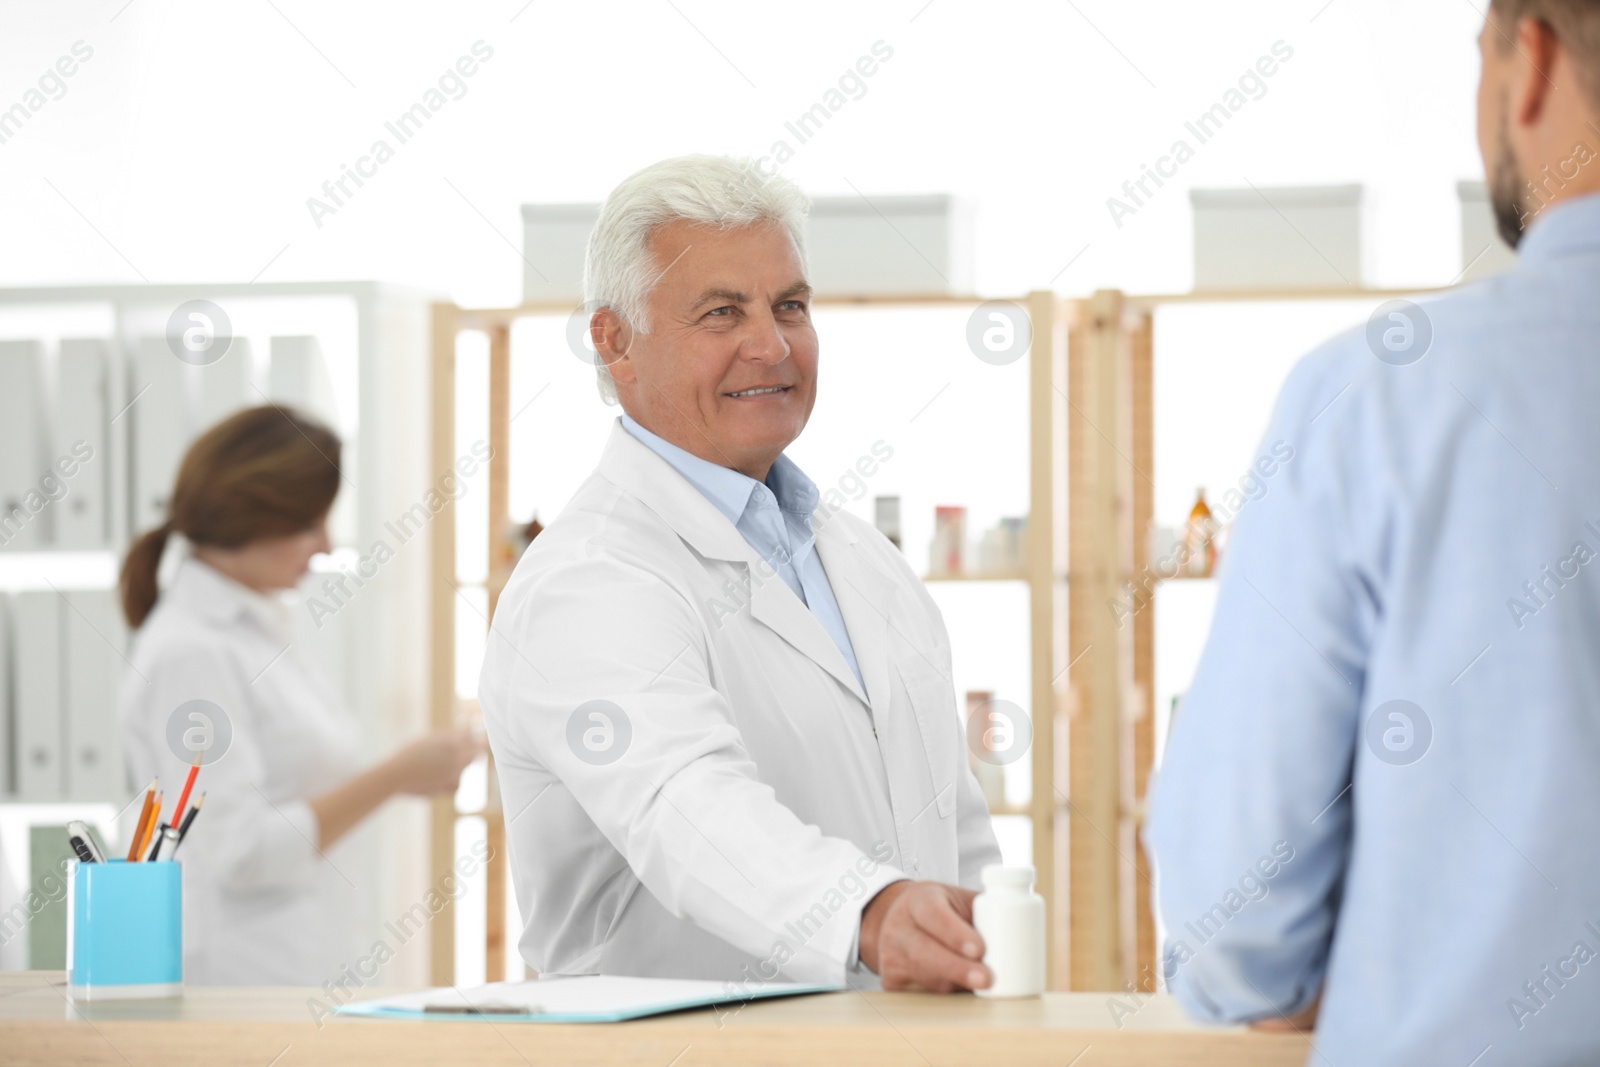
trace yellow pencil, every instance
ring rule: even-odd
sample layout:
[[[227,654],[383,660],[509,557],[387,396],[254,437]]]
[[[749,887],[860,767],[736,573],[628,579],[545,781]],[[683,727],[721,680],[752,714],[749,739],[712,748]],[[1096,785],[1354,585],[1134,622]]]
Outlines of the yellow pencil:
[[[138,858],[142,860],[148,852],[149,846],[154,836],[163,803],[164,792],[157,792],[150,818],[147,824],[145,832],[140,844]]]
[[[157,783],[157,779],[153,778],[146,791],[144,802],[130,844],[130,848],[126,858],[128,862],[135,862],[140,854],[140,845],[144,838],[153,803]]]

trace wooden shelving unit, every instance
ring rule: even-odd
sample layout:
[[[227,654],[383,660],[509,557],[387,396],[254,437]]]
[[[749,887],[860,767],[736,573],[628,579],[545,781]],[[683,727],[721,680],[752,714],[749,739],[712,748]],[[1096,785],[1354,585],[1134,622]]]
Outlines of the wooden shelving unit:
[[[1064,625],[1065,558],[1052,531],[1061,526],[1065,466],[1062,461],[1065,372],[1064,334],[1059,327],[1063,303],[1051,293],[1034,293],[1017,301],[1028,309],[1034,324],[1030,377],[1030,507],[1027,566],[1017,571],[933,577],[936,582],[1026,582],[1030,592],[1029,634],[1033,667],[1030,691],[1034,736],[1032,768],[1036,784],[1053,782],[1058,685],[1066,672]],[[455,342],[461,331],[481,331],[489,337],[490,368],[489,426],[494,453],[490,463],[490,579],[488,589],[491,612],[506,572],[502,569],[511,460],[509,446],[510,327],[517,318],[569,314],[566,304],[532,304],[500,309],[465,309],[442,303],[433,309],[433,333],[431,456],[434,477],[442,476],[453,462],[456,400]],[[432,718],[437,726],[454,721],[459,703],[454,691],[456,615],[460,584],[455,573],[455,522],[438,522],[432,548],[431,642]],[[431,813],[435,876],[452,863],[456,821],[465,816],[483,816],[494,858],[487,866],[489,903],[485,955],[489,975],[502,974],[508,939],[503,926],[505,871],[504,828],[491,769],[488,806],[481,812],[459,812],[450,798],[436,802]],[[1033,849],[1040,890],[1052,907],[1052,929],[1062,929],[1057,856],[1059,796],[1050,788],[1036,789],[1030,804],[1007,807],[995,814],[1026,815],[1032,820]],[[939,297],[879,299],[864,297],[817,300],[818,305],[860,307],[977,306],[979,299]],[[449,922],[436,924],[432,959],[433,981],[444,984],[453,978],[454,930]],[[1058,989],[1064,985],[1064,938],[1054,938],[1052,950]]]
[[[1155,310],[1166,302],[1386,298],[1417,291],[1340,290],[1129,296],[1110,290],[1072,301],[1041,291],[1017,299],[1033,320],[1029,366],[1029,508],[1025,567],[1016,572],[929,577],[931,582],[1026,582],[1028,589],[1033,790],[1029,803],[994,813],[1029,816],[1038,889],[1047,904],[1049,985],[1053,989],[1154,991],[1157,953],[1150,873],[1138,835],[1154,754],[1154,611],[1142,609],[1122,626],[1106,607],[1146,564],[1145,532],[1153,519],[1154,418],[1152,392]],[[456,335],[464,330],[483,331],[490,341],[491,611],[499,584],[510,470],[509,437],[510,326],[519,317],[569,314],[570,304],[534,304],[498,309],[463,309],[447,304],[434,307],[432,454],[436,478],[451,465],[454,436]],[[455,588],[453,523],[444,522],[434,542],[432,620],[433,719],[443,725],[454,717]],[[490,906],[486,954],[494,976],[505,959],[503,826],[492,776],[486,822],[496,860],[489,865]],[[445,799],[432,811],[435,877],[449,866],[458,811]],[[852,298],[817,299],[819,307],[977,306],[979,298]],[[453,945],[449,923],[436,924],[433,981],[441,984],[451,979]]]

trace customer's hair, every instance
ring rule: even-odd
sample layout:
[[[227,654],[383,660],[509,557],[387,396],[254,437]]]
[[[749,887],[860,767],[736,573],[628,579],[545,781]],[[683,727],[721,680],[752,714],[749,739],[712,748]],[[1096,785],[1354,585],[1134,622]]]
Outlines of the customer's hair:
[[[159,594],[157,576],[162,554],[170,534],[177,531],[195,545],[236,548],[254,540],[302,532],[322,520],[330,510],[340,484],[341,443],[337,435],[321,423],[287,407],[268,405],[242,410],[207,430],[188,448],[180,466],[163,525],[144,533],[130,546],[120,573],[120,596],[124,614],[131,628],[140,627],[154,607]]]
[[[1512,48],[1514,41],[1514,28],[1523,18],[1531,18],[1545,24],[1574,56],[1577,75],[1590,102],[1600,107],[1600,0],[1491,0],[1491,14],[1502,31],[1498,39],[1502,50]]]
[[[771,221],[784,225],[805,263],[804,228],[810,201],[795,184],[776,174],[768,175],[751,159],[704,155],[690,155],[663,160],[630,176],[609,193],[588,243],[584,279],[585,311],[611,307],[635,332],[648,334],[651,327],[645,312],[646,298],[668,264],[655,264],[646,243],[656,227],[679,219],[727,229]],[[603,361],[597,361],[597,380],[603,400],[616,402],[615,386]]]

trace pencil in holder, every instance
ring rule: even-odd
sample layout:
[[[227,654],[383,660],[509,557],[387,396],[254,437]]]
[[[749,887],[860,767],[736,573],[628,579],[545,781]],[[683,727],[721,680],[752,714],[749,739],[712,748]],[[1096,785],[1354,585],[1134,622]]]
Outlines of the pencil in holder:
[[[69,881],[67,956],[70,996],[80,1000],[180,997],[182,990],[182,864],[176,861],[136,862],[113,859],[103,863],[77,863]]]

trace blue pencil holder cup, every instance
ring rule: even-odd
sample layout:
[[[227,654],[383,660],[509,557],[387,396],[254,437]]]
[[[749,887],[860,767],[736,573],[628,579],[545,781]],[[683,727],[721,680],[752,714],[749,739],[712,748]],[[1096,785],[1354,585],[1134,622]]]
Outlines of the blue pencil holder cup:
[[[70,996],[82,1000],[178,997],[182,991],[182,864],[177,861],[133,862],[112,858],[105,863],[77,863],[69,882],[67,955]]]

